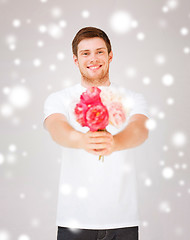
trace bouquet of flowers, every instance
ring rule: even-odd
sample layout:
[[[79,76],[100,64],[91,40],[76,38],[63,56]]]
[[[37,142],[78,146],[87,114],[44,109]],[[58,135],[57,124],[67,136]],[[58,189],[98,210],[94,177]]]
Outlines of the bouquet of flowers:
[[[106,131],[106,125],[110,124],[118,128],[125,122],[128,111],[124,106],[122,102],[121,96],[114,91],[107,88],[101,90],[97,87],[89,87],[80,97],[80,102],[76,104],[74,111],[76,117],[76,121],[83,127],[89,127],[90,131]],[[104,161],[104,156],[99,155],[99,160]]]

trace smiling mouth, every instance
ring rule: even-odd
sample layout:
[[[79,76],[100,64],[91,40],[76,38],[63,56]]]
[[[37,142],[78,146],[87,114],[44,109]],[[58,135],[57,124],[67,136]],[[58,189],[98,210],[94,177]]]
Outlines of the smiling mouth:
[[[96,70],[102,67],[102,65],[94,65],[86,67],[91,70]]]

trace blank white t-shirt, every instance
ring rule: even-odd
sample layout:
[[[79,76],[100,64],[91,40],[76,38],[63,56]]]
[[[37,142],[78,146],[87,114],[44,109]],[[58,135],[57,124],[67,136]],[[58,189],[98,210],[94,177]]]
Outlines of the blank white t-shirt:
[[[59,188],[57,214],[57,218],[56,225],[64,227],[86,229],[108,229],[135,226],[139,225],[136,182],[136,177],[134,161],[139,161],[134,156],[135,148],[114,152],[110,155],[104,157],[104,162],[99,161],[97,156],[89,153],[82,149],[66,148],[61,146],[62,150],[62,157],[61,172]],[[73,113],[76,102],[80,100],[80,96],[86,89],[80,84],[75,85],[49,95],[45,102],[44,109],[45,116],[44,120],[50,115],[54,113],[61,113],[65,115],[69,123],[77,130],[86,133],[90,128],[80,126],[76,121]],[[143,114],[149,117],[147,106],[146,102],[142,94],[125,89],[126,97],[133,99],[134,103],[124,127],[126,126],[129,118],[135,114]],[[109,125],[105,128],[113,135],[122,130]],[[110,85],[116,87],[116,85],[112,84]]]

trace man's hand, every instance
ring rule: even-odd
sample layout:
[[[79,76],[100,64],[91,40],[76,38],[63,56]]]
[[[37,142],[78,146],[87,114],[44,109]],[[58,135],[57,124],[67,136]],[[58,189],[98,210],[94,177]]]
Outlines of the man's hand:
[[[102,155],[102,156],[111,154],[114,150],[115,144],[113,136],[109,132],[105,131],[101,131],[93,132],[89,131],[81,136],[81,148],[85,150],[90,153],[97,155]]]

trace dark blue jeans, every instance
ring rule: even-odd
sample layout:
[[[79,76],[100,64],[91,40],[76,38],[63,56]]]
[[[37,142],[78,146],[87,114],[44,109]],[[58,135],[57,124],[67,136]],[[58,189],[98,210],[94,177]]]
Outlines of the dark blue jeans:
[[[97,230],[84,229],[76,230],[74,231],[68,228],[64,227],[58,227],[58,229],[57,240],[138,240],[138,226],[134,226],[136,227],[129,227],[113,229]]]

